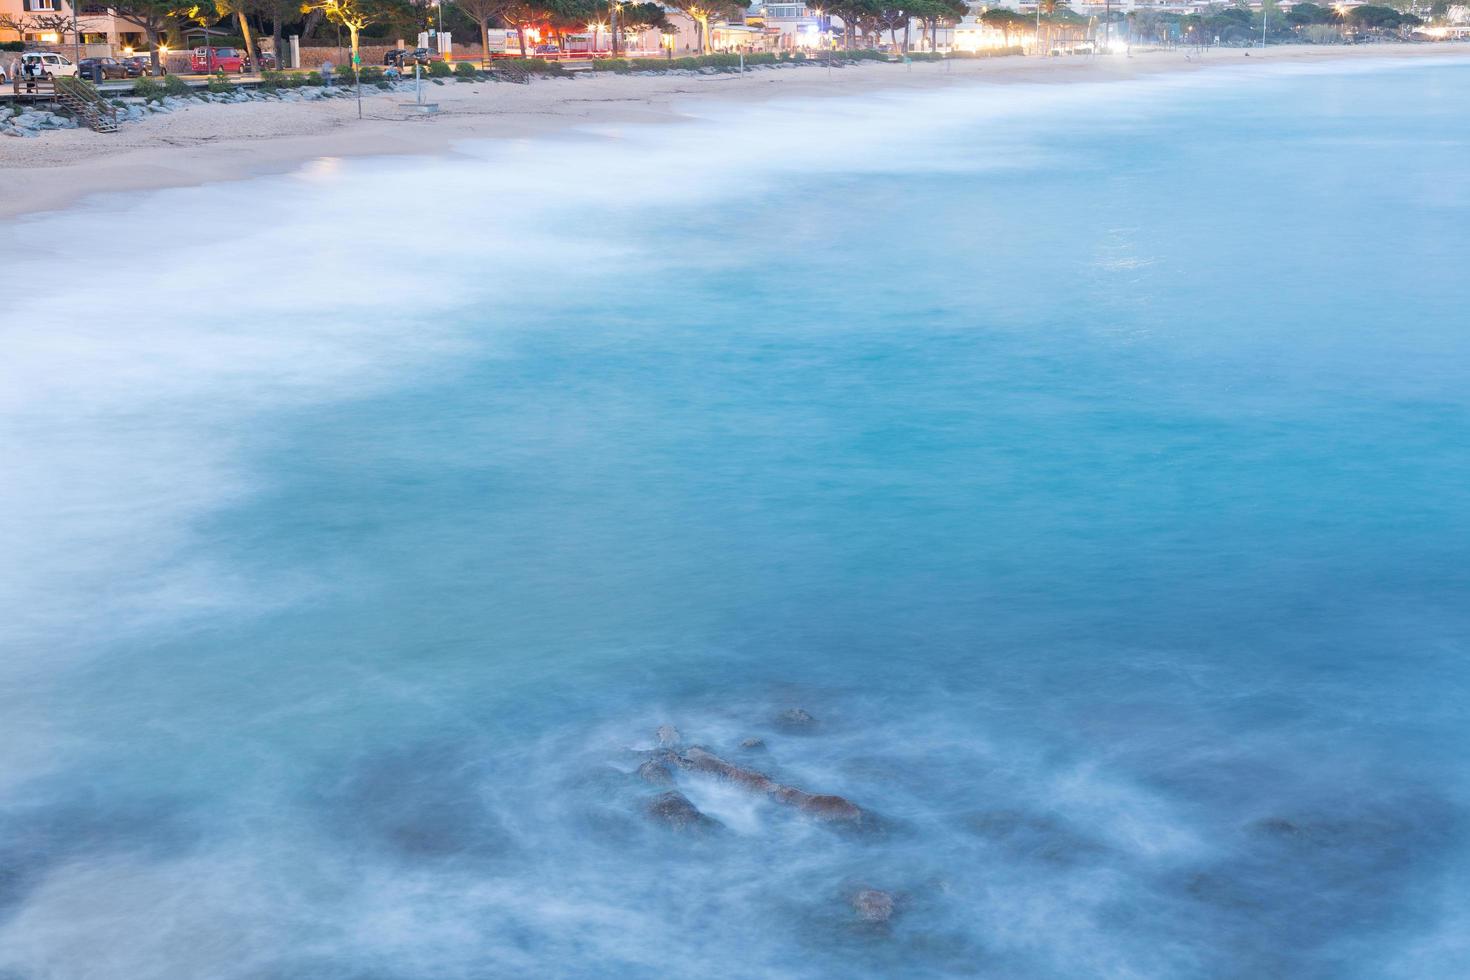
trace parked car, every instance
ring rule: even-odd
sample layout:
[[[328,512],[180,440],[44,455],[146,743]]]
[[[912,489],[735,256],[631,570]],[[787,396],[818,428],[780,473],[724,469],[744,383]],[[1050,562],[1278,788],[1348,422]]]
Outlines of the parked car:
[[[257,53],[261,70],[268,71],[277,69],[277,62],[274,53],[262,51]],[[249,58],[246,59],[247,68],[251,67],[252,64]]]
[[[239,49],[231,47],[202,48],[192,50],[190,66],[193,73],[206,74],[213,74],[217,72],[234,72],[243,74],[246,70],[246,57]]]
[[[122,63],[127,69],[131,77],[139,77],[150,74],[152,70],[152,64],[150,56],[132,56],[122,59]],[[168,69],[165,62],[161,57],[159,65],[160,72],[165,75]]]
[[[22,76],[49,78],[74,76],[78,74],[78,66],[59,54],[40,52],[25,52],[20,57],[21,72]]]
[[[80,76],[89,80],[122,79],[135,76],[125,64],[109,57],[83,59],[78,64]]]

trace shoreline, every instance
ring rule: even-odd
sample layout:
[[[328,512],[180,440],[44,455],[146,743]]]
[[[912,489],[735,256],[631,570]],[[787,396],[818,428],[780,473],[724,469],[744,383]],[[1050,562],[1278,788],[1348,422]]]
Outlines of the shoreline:
[[[403,112],[404,93],[376,91],[363,99],[364,120],[357,120],[357,100],[200,104],[124,126],[118,134],[103,135],[84,130],[55,131],[35,140],[0,139],[0,178],[7,190],[0,202],[0,221],[67,208],[95,195],[198,185],[290,172],[315,159],[452,153],[456,142],[472,139],[525,139],[594,124],[673,122],[684,116],[679,106],[692,100],[814,98],[985,85],[1120,81],[1167,73],[1269,64],[1470,57],[1470,43],[1352,47],[1283,46],[1264,49],[1213,49],[1189,59],[1183,50],[1139,52],[1128,58],[999,58],[911,64],[865,63],[831,70],[814,66],[758,68],[743,74],[683,75],[583,75],[565,79],[539,79],[527,85],[453,82],[432,88],[428,96],[442,107],[434,117]]]

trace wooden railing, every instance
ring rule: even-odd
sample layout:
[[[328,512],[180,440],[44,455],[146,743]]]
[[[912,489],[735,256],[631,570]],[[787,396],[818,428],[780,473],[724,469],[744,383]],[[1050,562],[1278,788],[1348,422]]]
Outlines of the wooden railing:
[[[57,100],[65,108],[95,131],[102,133],[115,133],[119,129],[115,108],[89,83],[76,77],[59,77],[54,80]]]

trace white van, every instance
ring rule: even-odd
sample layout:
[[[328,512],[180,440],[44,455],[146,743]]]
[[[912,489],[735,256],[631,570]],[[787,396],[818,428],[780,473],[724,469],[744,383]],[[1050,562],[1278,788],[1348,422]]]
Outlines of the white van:
[[[40,77],[49,78],[69,76],[75,76],[79,73],[77,66],[61,55],[41,52],[26,52],[21,55],[21,77],[36,77],[38,67]]]

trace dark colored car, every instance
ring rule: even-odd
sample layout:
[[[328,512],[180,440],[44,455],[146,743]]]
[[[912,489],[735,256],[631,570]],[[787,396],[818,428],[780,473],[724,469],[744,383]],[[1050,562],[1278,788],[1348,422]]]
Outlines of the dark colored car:
[[[138,77],[151,74],[152,68],[151,56],[133,56],[121,59],[121,63],[126,67],[131,77]],[[159,66],[161,73],[167,74],[165,62],[161,58]]]
[[[136,76],[125,64],[109,57],[83,59],[78,63],[79,69],[79,74],[82,78],[95,81],[109,79],[123,79]]]
[[[261,70],[268,71],[275,70],[277,66],[276,58],[273,52],[258,52],[258,58]],[[250,59],[246,58],[247,67],[251,64]]]

